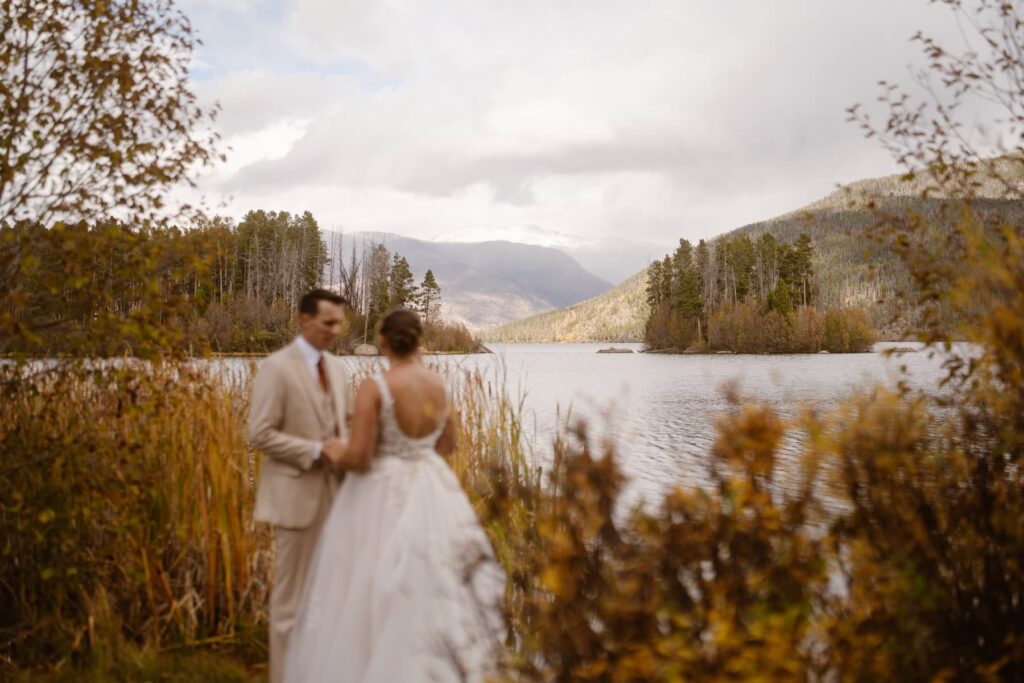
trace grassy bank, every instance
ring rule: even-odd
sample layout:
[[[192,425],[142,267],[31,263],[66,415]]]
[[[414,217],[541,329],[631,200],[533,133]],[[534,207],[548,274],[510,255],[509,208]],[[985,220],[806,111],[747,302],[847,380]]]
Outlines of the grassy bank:
[[[34,371],[9,365],[0,368],[4,400],[0,406],[0,468],[6,485],[0,493],[3,566],[0,589],[0,671],[49,670],[56,680],[88,674],[99,680],[133,680],[151,668],[192,671],[187,652],[200,653],[195,665],[215,669],[223,663],[209,652],[243,663],[227,665],[224,681],[239,672],[260,671],[265,654],[266,604],[272,562],[270,530],[251,519],[259,461],[244,439],[249,390],[248,379],[194,362],[155,364],[127,361],[96,364],[72,362]],[[469,374],[452,378],[461,416],[460,448],[450,461],[481,503],[491,495],[489,475],[498,468],[514,480],[536,477],[528,468],[519,425],[519,406],[508,400],[496,378]]]

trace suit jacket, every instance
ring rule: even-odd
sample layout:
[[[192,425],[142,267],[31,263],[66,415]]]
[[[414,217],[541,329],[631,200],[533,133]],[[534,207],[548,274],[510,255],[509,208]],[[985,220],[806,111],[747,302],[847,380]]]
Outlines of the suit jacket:
[[[342,440],[348,438],[347,415],[354,406],[349,379],[341,360],[329,353],[322,354],[333,397],[334,416],[327,414],[322,389],[308,367],[298,346],[294,342],[264,359],[253,380],[249,420],[249,438],[251,445],[263,452],[259,486],[254,511],[255,520],[286,528],[301,529],[311,525],[323,505],[329,505],[340,480],[322,460],[313,461],[317,448],[327,438],[333,435],[334,417]]]

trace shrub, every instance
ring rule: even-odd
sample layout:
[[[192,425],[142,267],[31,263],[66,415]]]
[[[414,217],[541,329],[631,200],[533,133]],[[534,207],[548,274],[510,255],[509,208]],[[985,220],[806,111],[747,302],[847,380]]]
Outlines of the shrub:
[[[825,350],[835,353],[853,353],[870,351],[877,338],[877,335],[865,311],[861,309],[830,309],[824,316],[822,345]]]
[[[425,349],[437,352],[476,352],[480,347],[479,341],[475,339],[470,331],[462,323],[443,321],[425,323],[422,340],[422,344]]]
[[[813,307],[802,306],[792,316],[793,341],[792,350],[797,353],[816,353],[822,349],[823,324],[821,317]]]

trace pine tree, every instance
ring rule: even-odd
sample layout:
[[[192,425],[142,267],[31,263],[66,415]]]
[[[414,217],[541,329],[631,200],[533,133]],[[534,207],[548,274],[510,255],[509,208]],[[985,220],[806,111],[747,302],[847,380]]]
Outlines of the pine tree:
[[[652,313],[657,309],[661,299],[662,265],[661,260],[656,260],[649,265],[646,289],[646,297],[650,312]]]
[[[392,306],[400,307],[415,306],[416,285],[407,259],[395,253],[392,260],[389,276],[389,302]]]
[[[419,310],[425,324],[439,321],[440,317],[441,291],[432,270],[428,269],[420,286],[419,291]]]
[[[814,247],[810,237],[805,233],[801,233],[796,241],[794,249],[796,257],[797,275],[798,279],[793,283],[798,285],[800,290],[802,305],[810,305],[812,298],[811,285],[813,277],[813,262]]]
[[[691,267],[684,272],[680,279],[679,287],[676,297],[674,309],[686,319],[695,319],[703,316],[703,305],[700,287],[699,275],[696,269]]]
[[[728,254],[733,290],[733,301],[738,302],[745,300],[750,290],[750,285],[755,259],[753,241],[746,235],[742,235],[728,242]]]
[[[684,239],[680,239],[679,244],[673,256],[673,261],[674,275],[676,279],[681,278],[683,273],[693,267],[693,248],[690,242]]]
[[[786,316],[793,312],[793,308],[789,290],[789,286],[784,279],[779,278],[775,290],[768,296],[768,309],[777,311],[784,316]]]
[[[662,260],[661,267],[661,280],[659,284],[659,301],[671,301],[672,294],[673,276],[672,259],[668,255]]]

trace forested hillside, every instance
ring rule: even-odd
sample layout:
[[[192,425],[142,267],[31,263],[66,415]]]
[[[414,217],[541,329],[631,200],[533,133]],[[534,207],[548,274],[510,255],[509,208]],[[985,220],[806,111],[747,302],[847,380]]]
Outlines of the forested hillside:
[[[569,307],[541,314],[481,332],[480,336],[484,341],[497,342],[576,342],[587,341],[610,342],[634,342],[642,340],[647,311],[644,290],[647,270],[644,270],[602,294]]]
[[[332,261],[348,264],[353,256],[369,253],[373,245],[382,245],[406,258],[410,269],[420,279],[431,268],[445,294],[443,311],[446,318],[463,322],[471,328],[491,327],[553,309],[572,305],[605,291],[613,285],[588,272],[562,250],[535,245],[492,240],[472,243],[426,241],[389,233],[357,232],[340,238],[338,233],[327,231],[325,236]],[[336,276],[328,275],[328,282],[336,282]]]
[[[780,242],[793,242],[801,233],[808,234],[815,246],[813,264],[818,300],[823,307],[857,306],[867,309],[873,322],[885,337],[897,337],[916,323],[919,312],[909,294],[913,284],[904,264],[883,238],[888,228],[886,216],[911,216],[917,213],[938,227],[949,223],[956,216],[942,216],[947,201],[939,197],[925,199],[908,195],[916,183],[910,180],[905,188],[898,185],[897,177],[862,182],[836,193],[797,212],[739,228],[716,239],[727,239],[744,235],[755,241],[762,235],[770,233]],[[981,198],[973,200],[972,207],[978,216],[987,221],[1020,220],[1024,215],[1024,204],[1015,200]],[[943,249],[945,234],[938,228],[930,234],[935,259],[948,258]]]

